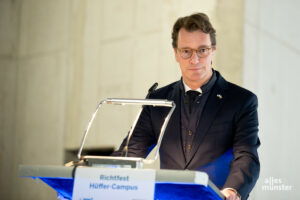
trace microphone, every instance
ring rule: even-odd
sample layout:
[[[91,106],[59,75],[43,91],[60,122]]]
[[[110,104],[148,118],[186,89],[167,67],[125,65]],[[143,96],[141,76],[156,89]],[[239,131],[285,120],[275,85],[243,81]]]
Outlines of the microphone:
[[[156,82],[149,88],[148,93],[146,96],[146,99],[148,99],[151,93],[152,94],[154,92],[158,85],[158,83]]]
[[[122,150],[121,157],[127,157],[127,155],[129,142],[128,138],[129,140],[128,136],[130,132],[129,130],[127,137],[126,145],[124,146]],[[146,99],[150,98],[149,97],[155,90],[158,86],[158,84],[156,81],[149,89],[147,95],[146,94]]]

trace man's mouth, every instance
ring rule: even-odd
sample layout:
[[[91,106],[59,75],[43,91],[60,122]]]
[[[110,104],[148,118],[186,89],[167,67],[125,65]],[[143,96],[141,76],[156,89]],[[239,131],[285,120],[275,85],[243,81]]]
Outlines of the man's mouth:
[[[188,68],[188,70],[196,71],[202,69],[199,67],[190,67],[192,68]]]

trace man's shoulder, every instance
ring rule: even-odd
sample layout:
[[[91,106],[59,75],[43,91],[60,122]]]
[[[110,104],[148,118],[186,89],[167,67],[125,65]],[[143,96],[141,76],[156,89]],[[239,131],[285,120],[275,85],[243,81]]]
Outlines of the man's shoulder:
[[[228,86],[232,92],[237,93],[243,96],[249,96],[247,97],[254,96],[256,97],[256,95],[251,91],[245,88],[233,83],[229,82],[228,81]]]
[[[218,80],[223,79],[220,81],[224,81],[226,84],[226,88],[230,96],[234,98],[243,99],[247,100],[252,99],[256,101],[257,101],[257,96],[251,91],[245,88],[234,83],[230,82],[226,80],[220,75],[220,79]]]
[[[229,97],[233,102],[245,104],[250,104],[257,105],[258,100],[256,95],[254,93],[247,89],[236,84],[229,82],[228,83],[228,95]]]

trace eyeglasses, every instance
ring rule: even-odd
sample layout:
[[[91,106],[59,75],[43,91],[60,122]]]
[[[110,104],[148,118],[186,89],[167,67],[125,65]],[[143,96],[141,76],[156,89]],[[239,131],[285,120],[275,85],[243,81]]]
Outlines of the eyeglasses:
[[[210,53],[210,51],[213,47],[212,45],[211,47],[207,47],[203,48],[195,49],[184,48],[184,49],[177,48],[178,51],[180,56],[184,59],[188,59],[192,57],[194,51],[195,51],[198,57],[201,58],[207,57]]]

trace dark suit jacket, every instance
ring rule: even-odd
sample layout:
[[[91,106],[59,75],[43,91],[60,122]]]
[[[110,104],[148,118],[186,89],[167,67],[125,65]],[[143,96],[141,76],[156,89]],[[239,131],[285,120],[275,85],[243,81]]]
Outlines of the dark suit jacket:
[[[220,189],[229,187],[237,190],[241,195],[243,199],[246,199],[257,181],[259,174],[260,165],[257,152],[260,142],[258,136],[257,96],[249,91],[238,86],[228,82],[216,71],[217,80],[211,91],[201,116],[200,117],[191,151],[191,159],[186,162],[182,146],[180,119],[181,113],[180,104],[181,93],[180,86],[181,82],[178,81],[157,90],[149,96],[153,99],[166,99],[175,101],[176,107],[167,127],[162,142],[160,150],[160,163],[162,169],[181,169],[198,170],[207,172],[210,178]],[[159,135],[162,123],[169,110],[164,107],[152,107],[148,106],[144,108],[129,144],[129,149],[128,156],[139,157],[146,157],[156,143]],[[120,148],[123,149],[124,141]]]

